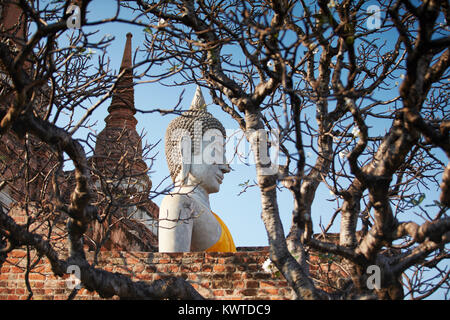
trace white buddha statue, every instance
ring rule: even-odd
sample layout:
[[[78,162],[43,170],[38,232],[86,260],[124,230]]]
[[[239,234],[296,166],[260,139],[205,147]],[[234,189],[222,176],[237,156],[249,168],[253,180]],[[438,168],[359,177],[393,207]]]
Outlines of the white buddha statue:
[[[172,121],[167,128],[165,139],[165,152],[168,165],[175,187],[172,193],[164,197],[160,207],[158,236],[159,236],[159,252],[186,252],[193,251],[226,252],[235,252],[236,248],[229,230],[220,218],[211,211],[209,195],[218,192],[225,173],[229,172],[231,168],[225,162],[224,144],[226,135],[223,125],[207,111],[205,101],[198,86],[189,110]]]

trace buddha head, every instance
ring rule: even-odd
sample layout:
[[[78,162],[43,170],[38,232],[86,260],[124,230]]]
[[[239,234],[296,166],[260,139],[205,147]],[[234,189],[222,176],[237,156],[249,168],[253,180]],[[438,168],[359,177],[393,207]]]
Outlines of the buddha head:
[[[170,122],[165,134],[165,153],[171,177],[174,183],[179,186],[188,185],[199,185],[203,187],[207,193],[213,193],[218,192],[225,173],[230,171],[229,165],[226,162],[224,144],[225,146],[226,133],[222,124],[206,110],[206,105],[200,87],[198,87],[191,104],[190,109]]]

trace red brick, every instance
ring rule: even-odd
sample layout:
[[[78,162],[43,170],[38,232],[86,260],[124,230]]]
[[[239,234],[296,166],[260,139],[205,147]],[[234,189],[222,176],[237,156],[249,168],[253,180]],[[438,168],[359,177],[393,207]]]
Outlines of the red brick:
[[[218,296],[224,296],[225,294],[224,290],[214,290],[213,293],[213,295],[217,297]]]
[[[242,272],[246,271],[246,267],[243,265],[237,265],[236,267],[237,271],[241,271]]]
[[[212,272],[207,276],[212,280],[223,280],[227,279],[231,280],[231,276],[230,274],[214,272]]]
[[[251,273],[251,278],[255,279],[256,280],[270,279],[272,277],[277,277],[273,274],[262,272]]]
[[[246,288],[259,288],[259,284],[260,285],[258,281],[252,280],[248,280],[247,282],[246,280],[245,286],[246,284]]]
[[[231,278],[234,280],[240,280],[242,278],[242,274],[238,272],[234,272],[233,274],[232,272]]]
[[[33,272],[36,273],[45,273],[51,271],[48,266],[43,265],[39,265],[33,269]]]
[[[203,265],[201,269],[202,272],[212,272],[213,268],[211,265]]]
[[[247,265],[247,270],[252,272],[256,272],[260,270],[261,270],[261,266],[259,265],[254,264],[251,264]]]
[[[174,273],[179,272],[180,268],[178,265],[169,265],[166,267],[168,267],[166,272]]]
[[[151,274],[145,273],[140,273],[136,275],[137,279],[143,281],[151,281],[153,277],[152,276]]]
[[[191,266],[183,264],[183,265],[180,266],[180,271],[183,272],[191,272],[193,271],[191,267]]]
[[[45,280],[46,278],[45,276],[41,274],[31,273],[29,275],[29,279],[32,280]]]
[[[26,221],[25,217],[15,217],[14,219],[16,223],[21,224],[25,224],[26,222]]]
[[[33,289],[33,293],[37,295],[43,295],[45,291],[43,291],[45,290],[40,288],[38,289]]]
[[[244,281],[233,281],[233,288],[240,289],[245,288],[245,284]]]
[[[277,295],[279,294],[279,290],[276,288],[266,288],[262,289],[259,289],[258,291],[258,295]]]
[[[26,257],[26,252],[22,250],[14,250],[8,255],[16,258],[22,258]]]
[[[224,280],[220,280],[218,281],[212,281],[212,288],[217,289],[226,289],[233,288],[233,282],[231,281]]]
[[[277,287],[287,287],[289,286],[287,281],[285,280],[279,280],[281,281],[277,281],[276,284]]]
[[[44,288],[44,281],[31,281],[30,284],[32,288]]]
[[[236,267],[233,265],[228,265],[230,264],[226,265],[225,266],[225,271],[231,273],[231,272],[235,272],[236,271]]]
[[[113,258],[120,258],[121,256],[121,252],[117,251],[112,251],[108,252],[102,252],[99,254],[103,257],[105,257],[109,252],[110,257]]]
[[[16,267],[17,266],[12,266],[11,265],[10,270],[9,272],[14,273],[20,273],[24,272],[24,269]]]
[[[172,253],[165,253],[163,254],[172,260],[177,260],[182,258],[183,257],[183,253],[181,252],[176,252]]]
[[[16,288],[15,290],[15,294],[20,295],[26,294],[24,293],[26,292],[24,288]]]
[[[6,293],[10,295],[15,293],[15,288],[7,288],[6,291]]]
[[[256,296],[257,290],[258,289],[245,289],[241,290],[238,290],[238,294],[240,295],[247,296]]]
[[[136,264],[134,268],[133,267],[133,271],[137,273],[141,273],[145,270],[145,266],[142,264]]]
[[[261,288],[273,287],[277,286],[276,285],[274,281],[272,281],[263,280],[259,282]],[[278,286],[281,286],[281,284],[278,284]]]
[[[0,269],[0,273],[6,273],[10,272],[10,266],[6,265],[6,261],[5,263]]]
[[[50,289],[45,289],[44,292],[45,295],[51,295],[55,293],[57,293],[53,291],[55,290]]]
[[[130,266],[133,266],[139,263],[139,260],[133,257],[130,257],[126,259],[126,264]]]
[[[217,264],[219,265],[215,265],[213,268],[213,271],[216,272],[224,272],[225,270],[225,266],[222,264]]]
[[[165,264],[170,262],[171,260],[166,258],[163,258],[159,259],[158,263],[161,264]]]
[[[198,275],[194,274],[188,274],[188,280],[193,281],[197,281],[199,279]]]

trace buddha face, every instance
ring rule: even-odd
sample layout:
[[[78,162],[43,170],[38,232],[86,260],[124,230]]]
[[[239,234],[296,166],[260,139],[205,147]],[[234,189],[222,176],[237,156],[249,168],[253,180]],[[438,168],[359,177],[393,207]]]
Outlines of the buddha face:
[[[202,151],[199,157],[193,157],[193,162],[190,166],[189,177],[189,184],[200,185],[208,193],[214,193],[218,192],[222,183],[224,176],[224,174],[230,172],[230,168],[228,164],[226,164],[225,157],[224,139],[219,130],[209,130],[203,135],[202,144]]]
[[[209,194],[218,192],[222,183],[224,176],[224,174],[230,171],[229,166],[221,164],[209,164],[203,165],[193,164],[189,173],[190,177],[190,184],[196,185],[200,185]]]

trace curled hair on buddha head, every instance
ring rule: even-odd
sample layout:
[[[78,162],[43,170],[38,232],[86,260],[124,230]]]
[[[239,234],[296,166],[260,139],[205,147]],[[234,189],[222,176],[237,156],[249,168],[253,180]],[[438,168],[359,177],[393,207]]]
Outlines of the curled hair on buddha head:
[[[189,171],[189,165],[193,155],[198,155],[201,151],[202,138],[205,132],[211,129],[216,129],[220,131],[225,139],[226,135],[225,129],[219,120],[206,110],[206,104],[199,85],[197,88],[189,110],[184,113],[170,122],[166,130],[165,139],[165,151],[166,159],[172,180],[175,182],[178,175],[182,173],[183,180]]]

